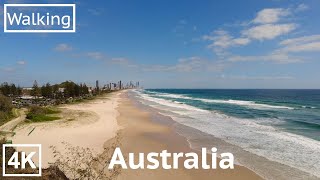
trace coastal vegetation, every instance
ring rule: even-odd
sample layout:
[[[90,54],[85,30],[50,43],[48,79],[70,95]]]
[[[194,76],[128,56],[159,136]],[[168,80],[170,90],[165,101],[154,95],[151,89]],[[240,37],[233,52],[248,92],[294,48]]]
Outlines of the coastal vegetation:
[[[66,81],[59,84],[57,84],[51,85],[50,83],[46,83],[46,84],[40,87],[37,82],[38,81],[34,81],[33,86],[29,88],[21,88],[21,87],[14,84],[10,84],[7,82],[2,83],[0,86],[0,93],[5,96],[8,97],[15,97],[23,95],[29,95],[37,97],[54,98],[58,97],[63,98],[76,97],[86,95],[90,93],[89,91],[89,87],[84,83],[77,84],[71,81]]]
[[[41,179],[44,180],[58,179],[61,180],[68,180],[68,179],[62,171],[56,166],[50,166],[49,168],[43,169],[42,170],[42,175]],[[28,174],[37,173],[37,172],[29,167],[27,163],[27,167],[24,169],[16,169],[12,166],[10,166],[6,165],[6,173],[11,174]],[[12,147],[9,147],[5,148],[6,160],[5,160],[7,163],[9,159],[16,151],[17,150]],[[0,139],[0,146],[2,147],[2,145],[6,143],[6,140],[4,139]],[[19,177],[20,180],[28,180],[31,178],[29,177]],[[4,148],[0,148],[0,154],[3,154],[3,149]],[[3,164],[4,163],[0,163],[0,170],[4,169],[2,168]],[[3,160],[3,156],[0,156],[0,161],[2,162]]]
[[[58,112],[53,107],[63,104],[80,103],[95,99],[101,95],[109,93],[118,90],[135,88],[139,87],[139,82],[135,84],[131,82],[124,86],[122,81],[118,81],[117,83],[108,83],[101,87],[99,85],[99,81],[96,81],[95,87],[90,87],[83,83],[78,84],[72,81],[67,81],[52,85],[49,83],[39,86],[38,82],[34,81],[32,87],[21,87],[13,83],[3,82],[5,83],[0,84],[0,125],[2,125],[14,118],[19,116],[19,108],[26,108],[27,111],[23,110],[23,115],[26,114],[26,122],[38,122],[51,121],[59,119]]]
[[[37,85],[39,84],[35,80],[32,87],[22,88],[12,83],[5,82],[0,85],[0,125],[1,125],[9,121],[16,116],[16,108],[26,107],[28,108],[27,117],[28,122],[36,122],[51,121],[55,120],[60,119],[56,114],[60,113],[52,107],[56,105],[72,103],[80,103],[86,100],[94,99],[95,96],[109,92],[111,92],[111,85],[107,88],[98,88],[98,83],[96,88],[89,87],[84,83],[78,84],[72,81],[67,81],[60,83],[51,85],[50,83],[47,83],[42,86]]]
[[[59,110],[47,107],[34,106],[30,106],[32,107],[29,107],[29,110],[27,114],[26,118],[32,122],[39,122],[52,121],[60,119],[61,118],[55,115],[61,112]]]
[[[66,81],[59,84],[56,84],[52,85],[49,83],[47,83],[41,87],[39,87],[37,81],[35,81],[32,88],[31,89],[30,95],[33,96],[37,97],[41,96],[45,98],[50,98],[61,99],[73,97],[78,97],[86,95],[90,94],[89,93],[89,87],[85,84],[79,83],[81,84],[77,84],[71,81]]]
[[[96,95],[100,93],[96,88],[94,89],[89,87],[84,83],[77,84],[71,81],[67,81],[57,84],[52,85],[48,83],[40,87],[36,81],[34,81],[33,86],[29,87],[22,88],[19,86],[5,82],[0,85],[0,94],[1,94],[9,99],[13,106],[18,108],[32,106],[32,105],[43,106],[50,106],[55,105],[64,104],[76,101],[81,101],[82,99],[86,99]]]
[[[52,149],[53,153],[56,158],[56,162],[50,165],[52,167],[56,167],[62,171],[68,178],[72,180],[85,179],[90,179],[94,180],[103,179],[110,180],[117,179],[122,170],[121,165],[114,165],[114,169],[108,169],[108,167],[111,162],[112,155],[115,150],[120,144],[121,137],[120,133],[117,133],[116,136],[108,141],[108,145],[105,145],[103,152],[97,156],[90,148],[84,148],[77,146],[72,146],[71,144],[64,142],[63,143],[65,147],[68,151],[65,153],[63,153],[54,146],[49,147]]]
[[[11,99],[1,94],[0,95],[0,125],[4,124],[5,123],[11,119],[11,118],[15,117],[14,109],[10,100]]]
[[[22,88],[20,86],[16,86],[16,85],[12,83],[13,84],[10,84],[6,82],[5,82],[0,85],[0,94],[1,94],[8,97],[17,96],[22,95]]]
[[[14,124],[14,136],[3,136],[10,139],[4,139],[0,144],[11,143],[18,143],[17,137],[20,137],[18,123],[24,122],[23,127],[33,127],[28,132],[27,136],[32,135],[34,138],[40,136],[46,132],[39,133],[39,129],[33,126],[47,126],[47,123],[40,123],[36,125],[31,123],[43,122],[50,122],[55,120],[62,119],[75,118],[84,116],[77,110],[66,111],[58,105],[63,104],[84,102],[98,98],[104,99],[104,94],[121,89],[120,87],[114,84],[111,85],[98,88],[98,81],[95,89],[84,84],[77,84],[71,81],[67,81],[59,84],[52,85],[48,83],[40,87],[36,81],[35,81],[32,87],[19,88],[15,89],[16,85],[11,85],[7,83],[0,84],[1,108],[10,115],[10,109],[12,116],[8,116],[9,121],[14,114],[14,109],[23,108],[18,112],[22,112],[20,117],[8,124]],[[47,169],[42,169],[43,174],[42,179],[55,179],[60,177],[60,179],[115,179],[121,171],[120,166],[115,166],[113,170],[106,169],[111,160],[112,153],[119,142],[115,140],[118,143],[112,143],[110,147],[104,147],[103,155],[99,154],[91,153],[91,149],[67,146],[73,151],[66,153],[71,157],[69,162],[64,158],[66,152],[62,151],[59,156],[59,152],[55,151],[57,157],[61,156],[57,162],[53,164]],[[78,124],[85,123],[90,123],[99,119],[95,113],[92,117],[90,116],[83,117]],[[104,127],[97,126],[91,127],[95,130],[90,132],[100,131],[104,133]],[[15,169],[7,167],[5,171],[10,172],[17,173]],[[23,172],[29,174],[34,171],[27,167]],[[9,155],[17,151],[13,147],[10,151],[5,153]],[[107,114],[105,119],[113,118],[113,113]],[[98,106],[105,106],[105,101],[103,103]],[[20,105],[20,101],[27,102]],[[43,102],[55,102],[48,104]],[[58,124],[65,121],[57,121]],[[84,115],[91,115],[91,112]],[[70,112],[75,113],[69,116]],[[75,163],[79,166],[74,166]]]
[[[110,160],[113,152],[120,142],[120,135],[117,133],[116,137],[111,140],[109,145],[105,147],[103,153],[97,156],[88,148],[74,147],[67,143],[63,143],[66,149],[68,149],[67,155],[66,159],[64,154],[56,149],[56,147],[50,146],[54,153],[54,156],[57,157],[57,161],[53,163],[47,168],[42,168],[42,175],[41,179],[46,180],[56,179],[63,180],[91,179],[106,179],[111,180],[117,178],[121,172],[121,167],[117,165],[114,169],[111,170],[107,169],[108,164],[110,164]],[[37,170],[33,170],[28,166],[24,169],[16,169],[12,166],[6,165],[6,173],[16,174],[18,173],[29,174],[36,173]],[[13,147],[5,148],[6,160],[4,161],[8,162],[9,158],[17,151]],[[6,143],[6,139],[0,139],[0,146]],[[28,177],[24,178],[22,177],[18,179],[25,180],[31,179]],[[2,164],[0,162],[0,170],[3,169]],[[0,154],[2,154],[3,149],[0,147]],[[2,162],[2,157],[1,155],[0,160]]]

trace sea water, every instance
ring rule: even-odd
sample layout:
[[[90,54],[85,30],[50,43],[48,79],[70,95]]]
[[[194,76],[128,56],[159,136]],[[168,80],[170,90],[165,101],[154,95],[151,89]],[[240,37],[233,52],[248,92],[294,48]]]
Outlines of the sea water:
[[[265,178],[270,179],[285,179],[289,177],[292,179],[316,179],[320,178],[320,90],[215,90],[159,89],[151,89],[149,90],[136,90],[129,93],[136,98],[142,103],[150,107],[157,109],[159,113],[170,117],[179,124],[184,125],[175,127],[177,131],[188,139],[191,147],[197,149],[211,144],[225,151],[232,151],[235,155],[236,161],[241,165],[246,166]]]

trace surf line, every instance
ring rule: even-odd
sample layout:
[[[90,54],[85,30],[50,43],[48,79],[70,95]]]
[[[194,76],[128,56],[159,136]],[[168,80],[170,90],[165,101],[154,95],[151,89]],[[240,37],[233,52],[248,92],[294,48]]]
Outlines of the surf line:
[[[118,146],[114,152],[109,165],[107,169],[112,169],[116,166],[120,165],[122,169],[128,169],[129,164],[129,169],[159,169],[160,165],[159,159],[161,159],[161,167],[164,169],[179,169],[179,157],[184,159],[183,165],[185,169],[199,169],[200,164],[202,169],[217,169],[217,164],[222,169],[234,169],[234,157],[232,153],[221,153],[220,156],[221,158],[219,164],[217,161],[217,148],[213,147],[211,150],[211,164],[208,164],[207,157],[208,156],[206,148],[202,148],[201,153],[201,157],[200,161],[197,153],[192,152],[188,153],[178,152],[180,153],[170,153],[169,154],[167,150],[163,150],[161,153],[151,152],[146,155],[143,153],[139,153],[138,157],[133,153],[129,153],[128,160],[128,165],[127,164],[120,148]],[[146,156],[147,162],[148,160],[146,168],[144,162]],[[135,159],[138,159],[138,163],[134,163]],[[172,161],[172,164],[168,163]]]

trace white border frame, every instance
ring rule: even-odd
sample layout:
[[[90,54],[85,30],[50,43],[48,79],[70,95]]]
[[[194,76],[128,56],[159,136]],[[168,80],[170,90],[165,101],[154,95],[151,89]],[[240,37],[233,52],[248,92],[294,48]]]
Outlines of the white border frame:
[[[3,144],[2,151],[3,149],[3,160],[2,164],[3,170],[3,177],[41,177],[42,175],[41,152],[41,144]],[[5,148],[8,147],[38,147],[39,151],[39,164],[38,169],[39,167],[39,173],[37,174],[6,174],[5,171],[6,160],[5,159]]]
[[[7,33],[75,33],[76,31],[76,4],[4,4],[4,32]],[[73,29],[71,30],[8,30],[7,27],[7,7],[72,7],[73,9]]]

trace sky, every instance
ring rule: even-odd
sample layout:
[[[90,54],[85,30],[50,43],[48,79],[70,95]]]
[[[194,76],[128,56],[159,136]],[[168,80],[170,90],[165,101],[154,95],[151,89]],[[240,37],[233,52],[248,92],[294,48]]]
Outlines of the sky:
[[[35,79],[40,84],[61,82],[67,80],[94,85],[96,79],[102,84],[122,80],[123,82],[138,81],[145,88],[279,88],[293,88],[297,89],[320,88],[320,0],[204,0],[198,1],[192,0],[81,0],[77,1],[48,0],[40,2],[47,3],[76,3],[76,33],[3,33],[3,0],[0,5],[0,82],[8,81],[23,86],[32,86]],[[4,3],[40,3],[34,0],[8,0]]]

